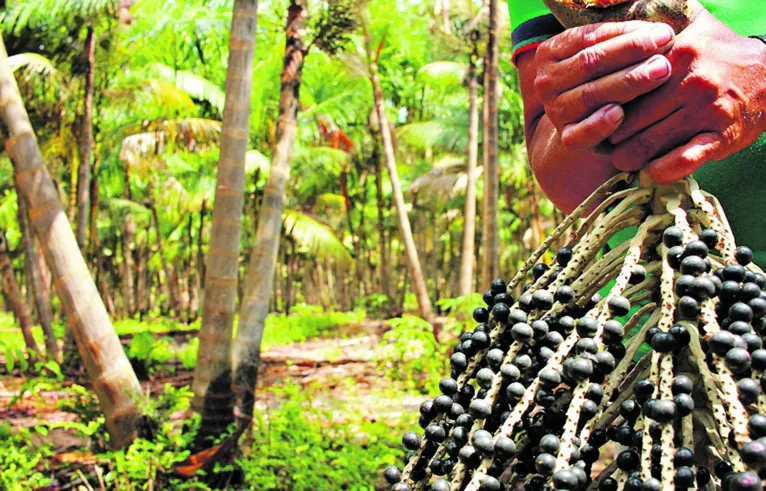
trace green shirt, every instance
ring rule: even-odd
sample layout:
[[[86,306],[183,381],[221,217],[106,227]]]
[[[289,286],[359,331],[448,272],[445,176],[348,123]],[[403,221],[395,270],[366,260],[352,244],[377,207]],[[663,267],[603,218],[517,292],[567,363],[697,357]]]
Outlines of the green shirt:
[[[702,188],[716,196],[725,210],[738,244],[750,246],[755,254],[755,261],[762,267],[766,267],[766,133],[757,142],[748,148],[722,161],[707,163],[694,174]],[[533,49],[543,41],[562,31],[563,27],[552,16],[541,0],[508,0],[512,27],[513,59],[521,53]],[[766,35],[766,9],[762,0],[701,0],[702,4],[716,17],[742,36]]]

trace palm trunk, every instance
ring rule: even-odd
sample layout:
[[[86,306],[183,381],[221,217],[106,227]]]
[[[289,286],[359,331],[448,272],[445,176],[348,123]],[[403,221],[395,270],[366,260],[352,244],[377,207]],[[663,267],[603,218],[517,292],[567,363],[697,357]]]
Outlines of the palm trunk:
[[[147,243],[139,245],[137,242],[136,246],[138,253],[138,258],[136,266],[136,286],[135,305],[141,319],[143,319],[150,307],[151,297],[151,291],[147,289],[147,284],[149,247]]]
[[[118,447],[126,446],[135,437],[140,411],[137,402],[142,396],[141,387],[124,352],[78,246],[70,225],[58,200],[58,194],[47,171],[9,64],[4,44],[0,40],[0,91],[3,95],[0,116],[10,135],[5,144],[7,153],[13,162],[17,187],[28,208],[32,226],[42,245],[55,281],[56,290],[67,319],[68,326],[73,333],[82,359],[102,408],[113,446]]]
[[[498,51],[496,35],[497,25],[497,0],[489,0],[489,19],[487,53],[488,62],[485,71],[484,105],[485,103],[484,142],[484,194],[482,224],[483,225],[482,238],[483,255],[482,280],[484,285],[489,285],[492,280],[499,276],[499,247],[498,224],[499,179],[498,158],[498,87],[497,83],[498,69]]]
[[[241,424],[249,424],[254,410],[254,396],[260,360],[260,347],[268,311],[269,297],[274,285],[273,281],[280,240],[286,183],[289,177],[292,153],[297,131],[297,117],[299,109],[299,94],[305,55],[304,39],[307,13],[301,0],[291,0],[288,9],[284,63],[281,75],[279,113],[276,131],[276,144],[272,158],[271,168],[258,218],[256,241],[257,246],[251,256],[245,280],[245,293],[240,312],[240,319],[234,348],[237,365],[234,374],[234,388],[236,396],[236,415]]]
[[[122,236],[123,242],[122,246],[123,250],[123,276],[122,280],[123,294],[125,307],[128,317],[134,317],[137,309],[134,292],[133,240],[135,236],[136,228],[134,217],[131,213],[127,213],[125,217],[125,226]],[[130,168],[126,163],[124,183],[124,194],[126,200],[132,201],[132,196],[130,178]]]
[[[205,279],[200,346],[192,389],[194,393],[192,406],[203,415],[199,441],[209,436],[220,434],[233,420],[233,394],[231,384],[232,365],[230,355],[237,293],[242,213],[244,198],[244,165],[248,143],[253,57],[257,19],[257,0],[235,0],[230,41],[226,88],[226,106],[224,111],[221,150],[218,166],[216,191]]]
[[[434,316],[426,285],[425,279],[416,247],[407,213],[403,194],[397,171],[393,145],[389,125],[385,111],[385,104],[380,84],[377,63],[370,53],[370,78],[373,89],[374,101],[380,125],[380,131],[385,158],[392,187],[399,228],[403,240],[412,282],[412,286],[418,302],[420,314],[426,321],[433,324]]]
[[[49,304],[44,296],[42,283],[35,250],[33,237],[29,228],[29,221],[26,206],[23,199],[18,199],[18,218],[24,250],[25,258],[25,269],[31,288],[41,327],[45,336],[46,353],[47,359],[59,360],[59,350],[57,340],[52,328],[52,316]]]
[[[161,233],[158,215],[154,203],[150,203],[149,205],[157,238],[157,246],[163,272],[165,276],[165,286],[164,290],[170,301],[170,306],[177,316],[180,311],[180,299],[178,293],[176,280],[173,273],[173,269],[168,262],[164,250],[163,239]]]
[[[373,148],[373,155],[375,160],[376,170],[376,188],[377,210],[377,225],[379,238],[380,256],[378,267],[380,274],[380,291],[391,300],[387,305],[392,305],[393,299],[391,295],[390,278],[390,266],[387,243],[384,213],[383,182],[382,184],[383,172],[382,163],[379,154],[379,148],[377,142],[377,137]]]
[[[196,319],[199,315],[199,303],[204,294],[202,285],[204,285],[205,277],[205,261],[203,249],[204,241],[204,233],[205,217],[207,213],[207,204],[206,200],[203,200],[200,212],[200,221],[197,233],[196,264],[197,270],[194,287],[196,294],[197,302],[194,308],[194,318]]]
[[[93,27],[88,26],[85,43],[86,65],[84,95],[84,109],[80,140],[80,161],[78,171],[78,188],[76,236],[80,250],[85,251],[86,241],[86,229],[87,225],[91,167],[92,136],[93,102],[95,65],[95,53],[96,37]]]
[[[7,250],[7,242],[4,235],[0,232],[0,279],[2,283],[4,293],[9,301],[15,317],[20,327],[26,345],[30,353],[40,357],[41,353],[35,341],[32,333],[33,321],[28,307],[23,297],[15,275],[12,266]]]
[[[474,258],[476,223],[476,171],[478,155],[478,127],[479,119],[478,115],[477,78],[476,66],[477,48],[475,42],[473,52],[469,58],[468,86],[469,90],[469,125],[467,179],[464,215],[464,228],[460,269],[459,296],[466,296],[474,291]]]

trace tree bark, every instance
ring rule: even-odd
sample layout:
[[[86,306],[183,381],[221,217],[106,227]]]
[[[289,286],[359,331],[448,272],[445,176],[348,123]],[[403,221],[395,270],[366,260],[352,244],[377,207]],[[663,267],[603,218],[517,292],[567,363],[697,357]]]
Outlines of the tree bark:
[[[34,245],[34,239],[29,228],[29,221],[26,206],[23,199],[18,198],[18,219],[21,233],[25,256],[25,270],[30,283],[33,296],[38,315],[38,319],[42,328],[45,337],[46,353],[47,358],[58,361],[60,355],[57,340],[52,328],[52,316],[49,304],[44,295],[40,272]]]
[[[200,344],[192,389],[194,393],[192,407],[202,414],[202,422],[198,442],[209,436],[220,434],[233,420],[233,407],[231,347],[234,315],[236,308],[242,213],[244,199],[245,159],[248,143],[253,58],[257,20],[257,0],[236,0],[233,11],[226,85],[226,103],[224,111],[221,150],[218,166],[216,191],[205,277]]]
[[[93,104],[95,65],[95,53],[96,37],[93,26],[88,26],[85,44],[86,65],[84,95],[84,108],[80,139],[80,160],[78,170],[78,186],[76,235],[78,244],[81,250],[85,251],[86,241],[91,168],[93,109]]]
[[[497,0],[489,0],[489,25],[488,29],[487,58],[488,62],[485,71],[484,103],[485,107],[484,138],[484,194],[482,224],[483,225],[482,238],[483,257],[482,280],[484,285],[488,286],[494,278],[499,277],[499,246],[498,223],[499,180],[498,157],[498,84],[497,80],[498,72],[498,51],[496,35],[497,27]]]
[[[0,278],[5,293],[21,330],[25,343],[29,352],[39,357],[41,353],[34,339],[32,331],[33,323],[29,309],[23,297],[15,275],[13,269],[7,249],[7,242],[4,234],[0,233]]]
[[[297,117],[299,109],[299,94],[305,55],[304,41],[307,13],[301,0],[291,0],[288,9],[285,51],[280,87],[279,117],[276,129],[276,146],[273,153],[270,173],[267,181],[259,214],[255,249],[251,255],[245,280],[245,292],[241,308],[238,330],[234,347],[236,366],[233,384],[236,396],[235,416],[243,426],[251,421],[254,407],[255,391],[260,360],[260,349],[270,297],[272,290],[280,240],[286,183],[289,177],[292,153],[297,131]]]
[[[474,258],[476,223],[476,172],[478,156],[478,128],[479,124],[477,90],[478,86],[476,66],[477,50],[477,45],[474,41],[473,51],[469,58],[468,84],[469,92],[469,124],[468,147],[467,179],[464,214],[464,227],[461,256],[459,290],[459,296],[466,296],[474,291]]]
[[[390,264],[387,243],[386,231],[384,213],[384,208],[383,185],[382,181],[383,175],[383,165],[381,161],[379,153],[378,139],[376,135],[373,150],[373,158],[375,159],[376,171],[376,187],[377,209],[377,225],[379,238],[380,256],[378,266],[380,277],[380,290],[389,300],[386,314],[390,314],[390,308],[393,304],[393,298],[391,294],[390,277]]]
[[[374,102],[380,124],[380,133],[387,167],[393,190],[393,196],[397,213],[397,220],[404,245],[411,277],[413,290],[417,298],[420,314],[426,321],[433,324],[435,318],[432,309],[421,264],[416,247],[397,170],[392,139],[389,125],[385,111],[385,105],[379,79],[377,60],[369,53],[370,75],[373,91]]]
[[[129,318],[134,317],[137,309],[134,293],[134,275],[133,254],[133,241],[135,236],[136,228],[134,217],[129,211],[124,218],[125,227],[122,235],[123,243],[122,247],[123,251],[123,258],[124,262],[122,284],[125,309]],[[132,196],[130,178],[130,167],[126,164],[124,184],[124,194],[126,200],[132,201]]]
[[[67,319],[68,328],[73,332],[81,356],[105,416],[113,447],[121,447],[131,442],[136,435],[137,424],[141,413],[137,403],[142,397],[141,387],[124,352],[78,246],[70,225],[58,200],[58,194],[47,171],[9,64],[4,44],[0,40],[0,92],[2,99],[0,106],[0,118],[7,129],[9,136],[5,144],[7,153],[13,162],[17,187],[28,208],[31,224],[41,244],[55,281],[56,290]]]

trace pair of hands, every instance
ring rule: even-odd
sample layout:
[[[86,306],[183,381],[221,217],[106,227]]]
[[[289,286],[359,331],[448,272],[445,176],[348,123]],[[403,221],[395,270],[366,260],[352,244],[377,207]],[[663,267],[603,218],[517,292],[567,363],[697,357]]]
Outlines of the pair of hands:
[[[591,151],[610,155],[613,165],[620,170],[633,172],[647,167],[650,177],[659,183],[671,183],[691,174],[707,162],[721,160],[751,145],[766,129],[766,45],[758,40],[739,36],[695,2],[696,14],[690,26],[677,36],[668,25],[638,21],[600,24],[570,29],[540,45],[536,52],[537,71],[534,87],[548,117],[560,135],[562,143],[568,150]]]

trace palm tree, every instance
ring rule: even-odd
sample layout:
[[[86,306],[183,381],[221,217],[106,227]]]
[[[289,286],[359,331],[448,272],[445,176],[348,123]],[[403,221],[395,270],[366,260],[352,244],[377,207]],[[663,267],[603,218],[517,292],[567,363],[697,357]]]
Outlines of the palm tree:
[[[219,434],[233,421],[233,400],[231,386],[231,359],[230,354],[237,294],[242,213],[244,198],[245,166],[248,143],[253,60],[257,19],[257,0],[237,0],[234,5],[230,40],[221,148],[217,171],[217,183],[212,219],[211,239],[207,259],[199,350],[192,388],[194,395],[192,407],[202,414],[202,423],[198,439]]]
[[[43,247],[48,264],[55,280],[56,290],[86,369],[93,383],[93,389],[99,400],[114,447],[123,447],[135,437],[140,410],[137,403],[142,396],[140,385],[124,352],[78,246],[70,225],[58,200],[58,193],[47,171],[9,63],[4,43],[0,39],[0,90],[4,95],[4,103],[0,108],[0,119],[6,127],[9,137],[6,141],[6,151],[13,163],[17,187],[28,208],[33,229]]]
[[[32,334],[32,328],[33,324],[31,315],[28,307],[23,297],[14,273],[7,249],[7,241],[4,234],[0,233],[0,280],[2,283],[3,290],[10,301],[13,312],[19,324],[26,346],[30,353],[38,356],[41,354]]]
[[[380,79],[378,71],[378,61],[382,43],[379,46],[377,54],[373,56],[368,35],[366,42],[369,71],[369,77],[372,85],[375,107],[380,129],[380,134],[386,163],[393,190],[393,197],[397,213],[397,220],[401,236],[403,241],[414,292],[416,296],[421,317],[433,325],[435,319],[424,276],[413,235],[396,166],[396,162],[388,119],[385,113],[385,104],[380,84]]]
[[[29,220],[27,210],[23,199],[18,198],[18,220],[24,249],[25,259],[25,269],[33,295],[39,321],[45,336],[46,356],[50,359],[59,360],[59,350],[57,340],[52,328],[52,315],[49,304],[44,295],[40,271],[34,245],[34,239],[29,228]]]
[[[236,399],[235,416],[243,427],[250,424],[254,407],[254,394],[260,360],[260,347],[274,281],[280,241],[286,188],[297,131],[297,119],[300,106],[300,93],[305,59],[313,45],[329,54],[335,54],[342,50],[348,39],[348,35],[356,26],[356,3],[331,2],[317,15],[313,24],[314,37],[310,44],[305,42],[308,15],[304,0],[291,0],[287,10],[285,49],[280,83],[279,118],[277,122],[275,142],[268,179],[263,194],[255,241],[256,247],[250,256],[240,308],[240,317],[233,353],[235,364],[233,384]],[[327,149],[332,153],[344,153],[336,149]]]
[[[240,309],[240,318],[233,353],[236,364],[234,374],[233,387],[236,398],[236,416],[242,426],[248,425],[253,414],[255,385],[260,358],[260,346],[272,289],[281,233],[286,184],[290,173],[290,163],[297,131],[297,120],[302,71],[307,50],[304,40],[307,17],[307,12],[301,0],[291,0],[288,9],[284,60],[280,88],[279,117],[276,130],[276,143],[258,220],[255,249],[251,255],[245,279],[245,292]]]
[[[93,144],[93,102],[94,92],[96,35],[93,25],[88,25],[87,30],[84,51],[86,63],[84,77],[85,77],[82,122],[80,140],[80,161],[78,169],[78,188],[76,237],[81,250],[85,250],[86,242],[86,231],[88,214],[91,172],[91,156]]]
[[[486,286],[499,275],[499,255],[500,249],[498,229],[499,178],[498,157],[498,50],[496,33],[497,29],[497,0],[489,0],[489,19],[484,94],[484,194],[482,220],[482,245],[483,251],[482,282]]]
[[[469,113],[467,182],[464,215],[464,226],[460,265],[459,296],[466,296],[474,291],[474,259],[476,216],[476,172],[478,152],[478,109],[476,60],[478,56],[477,34],[475,30],[468,35],[473,42],[473,49],[469,57],[468,81],[469,97]]]

